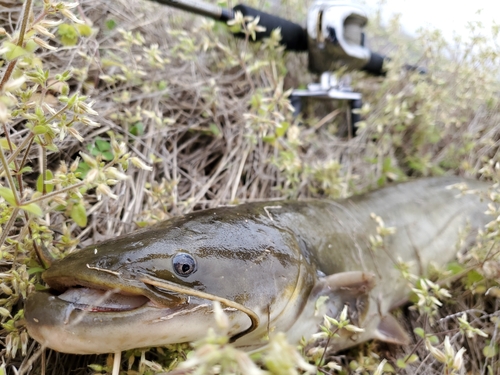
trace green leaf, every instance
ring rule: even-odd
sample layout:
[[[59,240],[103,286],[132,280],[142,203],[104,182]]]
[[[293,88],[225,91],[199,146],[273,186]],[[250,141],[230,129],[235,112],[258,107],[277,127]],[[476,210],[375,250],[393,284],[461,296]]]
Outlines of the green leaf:
[[[101,154],[101,153],[98,149],[98,148],[91,145],[88,148],[92,156],[96,156]]]
[[[77,24],[76,27],[81,37],[82,36],[87,37],[91,35],[92,33],[92,29],[89,25],[85,24]]]
[[[130,133],[135,136],[140,136],[144,134],[144,126],[142,122],[136,122],[130,129]]]
[[[105,160],[110,161],[113,159],[113,153],[111,152],[103,152],[102,155]]]
[[[25,49],[30,53],[33,52],[40,47],[33,39],[29,39],[26,43],[25,45]]]
[[[75,94],[71,96],[67,99],[67,103],[68,107],[73,107],[78,99],[78,93]]]
[[[48,132],[49,131],[49,127],[44,125],[38,125],[34,127],[32,131],[33,131],[33,133],[37,135],[42,134],[44,134]]]
[[[465,267],[457,262],[452,262],[447,265],[447,268],[450,272],[451,270],[452,275],[456,275],[459,274],[465,270]]]
[[[288,129],[290,125],[290,123],[288,122],[282,122],[281,125],[281,127],[277,127],[276,130],[276,136],[279,137],[283,137]]]
[[[33,168],[29,166],[26,166],[24,167],[20,170],[18,174],[29,173],[33,171]]]
[[[39,192],[43,192],[43,182],[42,175],[40,174],[37,179],[37,191]],[[53,173],[49,170],[48,169],[45,173],[45,181],[49,181],[53,179]],[[54,185],[45,183],[45,192],[48,193],[52,192],[54,188]]]
[[[396,372],[395,371],[393,367],[390,363],[385,363],[385,365],[383,367],[383,372],[392,373]]]
[[[160,80],[162,81],[158,82],[158,90],[162,91],[166,89],[167,88],[167,84],[164,80]]]
[[[419,327],[418,327],[414,329],[414,333],[420,337],[423,338],[425,337],[425,330],[423,328]]]
[[[429,336],[428,338],[431,344],[435,345],[439,343],[439,340],[437,336],[433,335]]]
[[[71,217],[77,225],[81,227],[85,227],[87,224],[87,217],[86,210],[84,206],[80,201],[78,204],[73,205],[72,209],[71,210]]]
[[[2,327],[9,332],[15,331],[17,330],[15,326],[15,322],[12,318],[4,323],[2,323]]]
[[[490,358],[494,357],[498,354],[499,350],[498,345],[491,345],[491,344],[489,345],[484,347],[483,350],[483,354],[486,358]]]
[[[23,48],[14,44],[15,43],[8,42],[4,42],[3,46],[8,50],[4,54],[4,58],[8,61],[14,60],[22,56],[29,54],[29,52]]]
[[[240,33],[242,30],[241,24],[240,26],[239,24],[237,25],[230,26],[228,27],[230,32],[236,34],[236,33]]]
[[[102,152],[107,151],[111,149],[111,146],[109,142],[104,140],[97,139],[95,142],[98,149]]]
[[[263,141],[267,143],[271,143],[272,145],[276,139],[277,138],[273,135],[267,135],[269,136],[264,136],[262,139]]]
[[[95,371],[99,373],[106,371],[105,367],[101,365],[97,364],[91,364],[87,366],[94,371]]]
[[[402,368],[402,369],[406,368],[407,364],[404,359],[398,359],[396,363],[397,367]]]
[[[73,46],[77,44],[78,39],[78,35],[79,35],[77,30],[73,25],[65,24],[61,24],[58,28],[58,34],[61,38],[61,43],[65,46]]]
[[[407,363],[413,363],[420,359],[419,358],[417,354],[413,354],[408,357],[405,357]]]
[[[113,30],[117,25],[116,21],[114,19],[110,19],[106,21],[105,24],[108,30]]]
[[[65,71],[61,74],[56,74],[55,78],[57,81],[64,82],[68,80],[72,77],[71,71],[67,70],[68,71]]]
[[[471,271],[467,273],[467,277],[466,278],[467,280],[466,284],[469,288],[475,284],[479,282],[484,280],[484,278],[479,272],[475,270],[471,270]]]
[[[57,152],[59,152],[59,150],[57,146],[55,144],[51,143],[52,144],[49,144],[45,146],[48,151]]]
[[[78,167],[76,171],[78,173],[80,173],[82,179],[84,179],[91,168],[88,164],[83,161],[81,161],[78,165]]]
[[[15,207],[17,207],[17,205],[14,196],[13,191],[9,188],[4,187],[0,187],[0,196],[4,198],[8,203]]]
[[[0,147],[3,149],[11,151],[10,150],[9,143],[6,138],[0,138]],[[17,150],[15,149],[17,148],[15,144],[11,143],[13,150]]]
[[[218,127],[215,123],[211,123],[209,126],[209,128],[211,132],[214,136],[218,136],[220,135],[220,131]]]
[[[35,285],[35,290],[38,291],[45,291],[49,289],[49,288],[45,286],[38,283],[36,284]]]
[[[43,214],[43,212],[40,206],[39,206],[35,203],[31,203],[29,204],[20,206],[23,210],[27,211],[36,215],[37,216],[41,217]]]
[[[88,149],[92,156],[101,156],[103,159],[108,161],[113,160],[113,154],[111,151],[111,145],[109,141],[98,138],[95,142],[96,143],[87,145],[87,149]]]
[[[42,267],[30,267],[27,271],[29,275],[32,275],[38,273],[44,272],[46,270]]]

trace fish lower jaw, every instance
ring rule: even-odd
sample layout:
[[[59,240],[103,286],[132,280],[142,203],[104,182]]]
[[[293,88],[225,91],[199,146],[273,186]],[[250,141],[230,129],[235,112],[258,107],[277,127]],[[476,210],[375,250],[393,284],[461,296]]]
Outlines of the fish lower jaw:
[[[92,312],[76,309],[69,303],[46,292],[35,292],[27,298],[25,314],[28,331],[31,337],[44,346],[60,352],[76,354],[98,354],[115,352],[138,348],[161,346],[172,344],[195,341],[201,339],[207,335],[208,329],[217,327],[216,321],[213,315],[213,308],[210,301],[201,301],[183,306],[177,309],[159,309],[147,303],[140,307],[128,311]],[[248,325],[248,317],[240,312],[228,311],[230,315],[231,328],[229,334],[233,335],[245,329]]]

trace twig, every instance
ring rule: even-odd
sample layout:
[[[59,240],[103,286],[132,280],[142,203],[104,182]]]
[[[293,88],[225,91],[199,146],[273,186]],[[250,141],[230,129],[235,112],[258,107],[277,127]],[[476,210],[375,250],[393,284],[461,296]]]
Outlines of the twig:
[[[8,162],[6,158],[2,147],[0,147],[0,159],[4,167],[4,171],[6,171],[5,175],[6,175],[8,181],[13,194],[16,205],[18,206],[20,205],[20,201],[14,180],[12,176],[8,167]]]
[[[45,195],[41,196],[38,197],[22,203],[23,206],[45,200],[45,199],[53,197],[65,192],[68,191],[78,188],[85,185],[85,182],[81,182],[76,184],[68,187],[63,188],[57,191],[54,191]]]
[[[21,168],[24,164],[25,160],[26,160],[29,149],[30,148],[34,138],[34,134],[30,132],[30,134],[25,138],[20,146],[15,150],[13,152],[7,160],[7,163],[10,164],[25,147],[29,144],[28,148],[25,155],[23,159],[23,163],[21,163]],[[4,172],[3,166],[0,165],[0,174]]]
[[[30,133],[31,136],[26,139],[20,147],[23,147],[24,143],[27,141],[28,145],[26,147],[26,151],[24,154],[23,158],[19,167],[21,169],[23,168],[26,162],[30,150],[34,140],[34,134],[32,133]],[[8,159],[9,163],[11,158]]]
[[[25,36],[28,23],[28,21],[31,11],[33,0],[26,0],[23,16],[19,33],[19,39],[17,45],[21,47],[23,47],[22,46],[24,42],[24,36]]]
[[[26,0],[23,11],[21,24],[17,46],[22,47],[24,42],[24,38],[33,2],[33,0]],[[0,92],[4,86],[10,78],[14,70],[17,63],[17,59],[13,59],[15,60],[10,61],[8,65],[0,82]]]
[[[119,375],[121,359],[121,352],[118,352],[114,353],[114,359],[113,364],[112,375]]]
[[[15,207],[8,222],[6,224],[0,237],[0,247],[3,245],[12,226],[17,218],[17,215],[19,211],[19,208]]]
[[[47,175],[47,152],[45,147],[41,146],[40,145],[41,149],[40,151],[41,153],[41,159],[40,164],[42,183],[42,195],[44,195],[45,196],[47,192],[45,183]]]
[[[283,207],[279,205],[277,206],[266,206],[264,207],[264,211],[265,211],[268,217],[271,221],[275,221],[274,220],[273,218],[268,210],[271,209],[280,209]]]

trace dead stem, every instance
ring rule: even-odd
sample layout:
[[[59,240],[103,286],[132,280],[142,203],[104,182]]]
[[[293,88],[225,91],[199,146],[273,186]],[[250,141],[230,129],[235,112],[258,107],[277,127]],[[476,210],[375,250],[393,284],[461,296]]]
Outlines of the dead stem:
[[[7,162],[9,164],[14,161],[18,154],[26,147],[26,151],[21,164],[21,169],[25,164],[25,162],[34,138],[34,134],[30,132],[28,136],[24,139],[20,146],[15,149],[8,159]],[[4,169],[2,164],[0,167],[0,174],[4,172]]]
[[[5,225],[2,231],[0,238],[0,248],[4,243],[9,233],[12,226],[17,218],[17,214],[19,213],[19,208],[15,207],[12,212],[11,216],[9,220]]]
[[[16,205],[18,206],[20,205],[20,201],[14,180],[11,175],[10,170],[8,166],[8,162],[5,156],[4,151],[2,147],[0,147],[0,160],[2,164],[4,167],[5,174],[12,192]]]
[[[24,39],[28,23],[29,18],[32,10],[33,0],[26,0],[23,8],[21,26],[19,32],[19,38],[17,44],[18,47],[23,47]],[[0,91],[1,91],[10,78],[15,68],[18,59],[13,59],[15,60],[10,61],[8,65],[0,82]]]
[[[66,192],[69,191],[79,188],[85,185],[85,182],[81,182],[74,185],[68,187],[62,188],[56,191],[51,192],[46,194],[22,203],[22,205],[27,205],[45,200]]]

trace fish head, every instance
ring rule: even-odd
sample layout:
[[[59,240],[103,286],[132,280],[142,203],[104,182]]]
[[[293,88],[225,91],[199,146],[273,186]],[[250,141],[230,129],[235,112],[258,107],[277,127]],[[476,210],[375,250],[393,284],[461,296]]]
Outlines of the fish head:
[[[294,311],[298,312],[303,304],[303,299],[314,286],[315,272],[313,265],[304,260],[295,237],[285,230],[261,220],[259,216],[245,211],[217,209],[204,211],[168,221],[147,229],[99,244],[71,254],[51,266],[42,276],[50,291],[33,293],[27,300],[25,311],[30,335],[46,346],[62,352],[81,354],[116,352],[136,348],[194,341],[204,337],[210,327],[216,328],[213,303],[218,301],[229,318],[227,333],[236,343],[240,338],[248,345],[259,345],[270,330],[284,330],[293,323]]]

